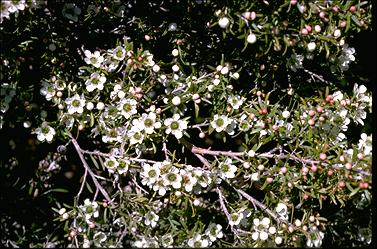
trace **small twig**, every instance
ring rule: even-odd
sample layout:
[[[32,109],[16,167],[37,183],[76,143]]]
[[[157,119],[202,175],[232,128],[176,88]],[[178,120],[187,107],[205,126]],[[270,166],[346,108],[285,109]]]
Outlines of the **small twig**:
[[[305,72],[312,76],[312,77],[317,79],[324,83],[328,82],[325,80],[324,80],[323,76],[321,76],[306,69],[304,69]]]
[[[238,193],[251,202],[257,206],[262,210],[269,214],[269,215],[279,223],[283,222],[284,223],[288,224],[288,222],[279,218],[278,215],[268,208],[263,204],[248,194],[242,190],[236,188],[232,186]]]
[[[80,147],[77,142],[72,136],[71,139],[71,140],[77,152],[84,167],[88,172],[92,179],[97,189],[98,190],[100,191],[108,202],[109,203],[114,207],[114,205],[111,200],[111,199],[105,189],[101,186],[96,178],[94,173],[92,172],[83,155],[81,152]]]
[[[85,170],[82,184],[81,185],[80,189],[77,195],[76,196],[77,202],[79,202],[79,199],[84,187],[84,183],[85,184],[88,171],[86,168]]]
[[[216,189],[219,196],[219,199],[221,207],[228,220],[229,223],[231,221],[231,217],[228,211],[224,202],[224,197],[221,192],[219,188],[217,187]],[[237,237],[238,239],[239,237],[239,235],[236,229],[232,226],[231,225],[231,229]]]
[[[145,193],[148,194],[150,193],[144,189],[140,186],[138,184],[134,178],[133,176],[131,179],[136,186]]]

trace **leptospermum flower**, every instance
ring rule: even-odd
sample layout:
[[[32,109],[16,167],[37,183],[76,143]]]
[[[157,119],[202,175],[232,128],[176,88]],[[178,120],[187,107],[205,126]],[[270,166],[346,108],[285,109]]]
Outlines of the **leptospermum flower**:
[[[180,115],[178,114],[174,114],[172,118],[167,118],[164,122],[164,124],[167,128],[165,132],[167,133],[165,134],[172,134],[178,139],[182,138],[184,129],[187,129],[187,124],[188,122],[184,120],[180,120]]]
[[[56,132],[55,131],[52,127],[47,124],[47,122],[43,122],[41,126],[36,129],[35,132],[37,135],[37,139],[42,142],[46,140],[47,142],[51,142]]]
[[[152,134],[153,133],[155,128],[157,129],[161,127],[161,123],[157,121],[156,120],[156,114],[153,112],[151,112],[147,114],[143,112],[142,117],[140,117],[137,121],[136,119],[132,122],[134,126],[138,126],[141,130],[146,130],[144,131],[148,134]]]
[[[81,96],[81,97],[76,93],[73,97],[69,98],[66,99],[65,102],[68,106],[67,109],[68,109],[68,113],[71,114],[76,113],[80,114],[83,112],[85,104],[85,100],[84,96]]]
[[[105,76],[101,74],[101,75],[95,72],[93,73],[92,73],[89,79],[85,82],[86,88],[87,91],[90,92],[94,91],[95,89],[102,90],[103,90],[104,86],[105,81],[106,83],[106,78]]]
[[[206,230],[205,233],[213,243],[217,238],[221,238],[223,237],[222,226],[218,224],[212,223],[211,223]]]
[[[163,185],[165,186],[169,186],[170,184],[173,188],[177,189],[181,187],[182,181],[182,177],[179,173],[179,170],[176,168],[172,168],[171,171],[163,175]]]
[[[132,115],[137,113],[137,108],[136,110],[137,102],[135,99],[123,99],[119,102],[118,107],[118,109],[121,113],[126,119],[130,118]]]
[[[227,127],[231,122],[231,121],[227,116],[223,115],[215,114],[213,119],[214,120],[210,122],[211,126],[217,131],[215,132],[220,132],[226,129]]]
[[[270,219],[266,217],[265,217],[261,220],[257,218],[256,217],[253,221],[255,232],[253,232],[252,236],[253,240],[259,240],[257,239],[263,240],[263,241],[268,239],[268,235],[269,233],[273,234],[276,232],[276,228],[269,229],[270,227]]]
[[[245,100],[245,98],[238,95],[230,97],[229,97],[227,101],[232,107],[232,108],[237,110],[242,105]]]
[[[126,55],[126,51],[123,47],[119,46],[117,47],[112,51],[112,55],[114,59],[119,60],[119,61],[124,60],[124,59]]]
[[[143,171],[141,174],[142,178],[143,178],[141,182],[142,182],[143,185],[151,186],[152,185],[157,181],[160,176],[160,171],[159,166],[158,164],[154,164],[152,167],[150,164],[144,164],[143,167]]]
[[[244,216],[242,212],[241,213],[235,212],[237,213],[232,213],[230,216],[229,225],[231,226],[235,226],[239,225],[239,224],[243,218]]]
[[[84,61],[88,64],[90,64],[97,68],[99,68],[100,67],[102,62],[104,61],[104,57],[100,55],[100,52],[98,51],[94,51],[96,52],[92,53],[88,50],[85,50],[84,53],[86,57],[85,56]]]
[[[143,142],[144,138],[144,134],[142,132],[141,128],[136,125],[134,125],[127,133],[127,135],[130,139],[130,145],[138,143],[141,144]]]
[[[107,158],[104,164],[105,164],[106,168],[110,171],[108,172],[114,173],[117,168],[119,164],[119,162],[113,157],[109,157],[111,158]]]
[[[98,205],[98,203],[94,201],[95,202],[91,202],[89,199],[85,199],[84,201],[84,205],[82,205],[79,207],[82,211],[84,214],[85,218],[87,221],[91,218],[93,217],[96,218],[99,216]]]
[[[197,248],[204,247],[208,247],[209,243],[207,239],[202,239],[202,236],[200,234],[196,234],[193,238],[189,239],[187,243],[188,245],[188,246]]]
[[[232,160],[228,158],[225,162],[221,162],[219,165],[220,171],[221,169],[221,178],[234,178],[235,176],[235,172],[237,171],[237,167],[236,166],[232,164]]]

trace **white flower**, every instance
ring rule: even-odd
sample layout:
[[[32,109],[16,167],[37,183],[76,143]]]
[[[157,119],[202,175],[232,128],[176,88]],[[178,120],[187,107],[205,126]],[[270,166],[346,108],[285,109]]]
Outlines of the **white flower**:
[[[168,234],[164,234],[161,238],[160,240],[163,247],[167,248],[168,247],[172,247],[171,245],[173,244],[174,240],[173,241],[173,237],[169,232]]]
[[[200,238],[203,237],[199,234],[196,234],[193,238],[189,239],[187,243],[188,245],[188,246],[197,248],[204,247],[208,247],[209,243],[208,240]]]
[[[82,113],[84,109],[83,108],[85,105],[85,100],[84,96],[81,96],[81,97],[76,93],[73,97],[69,98],[66,99],[65,102],[68,106],[68,113],[71,114],[76,113],[80,114]]]
[[[130,139],[130,143],[131,145],[139,143],[140,144],[142,143],[144,139],[144,134],[140,131],[142,131],[141,127],[137,126],[138,125],[133,125],[131,129],[127,132],[127,135]]]
[[[226,66],[222,68],[220,72],[222,73],[220,74],[226,75],[224,74],[228,74],[229,70],[230,69]]]
[[[274,234],[276,233],[276,229],[273,225],[272,227],[269,227],[268,232],[273,235]]]
[[[173,97],[172,101],[173,105],[177,106],[178,105],[181,103],[181,98],[178,96],[174,96],[176,97]]]
[[[108,172],[114,173],[119,164],[119,163],[115,158],[111,156],[112,157],[107,158],[104,164],[105,164],[106,168],[110,171]]]
[[[102,90],[103,90],[104,86],[104,84],[106,81],[106,77],[103,75],[97,74],[99,73],[93,72],[95,73],[92,73],[89,79],[85,82],[86,88],[87,91],[90,92],[94,91],[95,89]]]
[[[220,132],[226,129],[226,128],[231,122],[231,121],[227,116],[223,115],[222,115],[215,114],[213,119],[214,120],[210,122],[211,126],[217,131],[215,132]]]
[[[334,32],[334,36],[335,38],[339,38],[341,35],[341,31],[338,29],[337,28]]]
[[[254,181],[259,181],[259,173],[257,172],[253,173],[251,176],[251,180]]]
[[[284,118],[289,118],[290,116],[290,112],[286,110],[282,112],[283,119]]]
[[[176,57],[180,54],[179,53],[178,49],[173,49],[172,51],[172,55],[175,57]]]
[[[230,22],[228,18],[227,17],[223,17],[219,19],[218,23],[221,28],[225,28],[228,27],[228,26]]]
[[[42,82],[43,87],[40,89],[40,93],[44,96],[45,96],[46,100],[48,100],[48,101],[52,99],[56,94],[56,90],[53,84],[51,84],[47,82]]]
[[[288,207],[283,203],[278,203],[277,208],[276,206],[275,210],[281,218],[286,219],[288,219]]]
[[[173,188],[177,189],[181,187],[182,181],[182,177],[179,173],[179,171],[177,168],[173,168],[171,171],[163,175],[163,185],[166,186],[172,185]]]
[[[123,47],[119,46],[117,47],[112,51],[112,55],[114,59],[121,61],[124,60],[124,59],[126,55],[126,51]]]
[[[249,157],[254,157],[255,155],[255,151],[253,150],[249,150],[247,153]]]
[[[174,65],[173,64],[172,69],[174,72],[178,72],[179,70],[179,66],[178,65]]]
[[[342,92],[341,91],[337,91],[332,94],[333,96],[333,100],[335,101],[339,101],[343,100],[344,96]]]
[[[164,125],[168,128],[165,130],[166,134],[172,134],[178,139],[182,138],[183,134],[183,131],[188,128],[187,127],[188,122],[184,120],[180,120],[180,115],[176,113],[177,114],[174,114],[172,118],[168,118],[164,121]]]
[[[136,110],[137,102],[135,99],[123,99],[119,102],[118,107],[118,109],[121,113],[126,119],[130,118],[132,115],[137,113],[137,108]]]
[[[143,52],[143,58],[144,56],[147,60],[147,62],[143,63],[147,66],[153,67],[155,64],[154,60],[153,59],[153,54],[152,54],[147,50]]]
[[[158,193],[160,196],[164,196],[165,195],[168,188],[167,187],[163,185],[163,181],[161,181],[163,180],[159,181],[155,184],[153,185],[153,189],[154,191],[158,191]]]
[[[147,213],[144,218],[146,219],[144,221],[145,225],[149,225],[153,228],[156,227],[157,223],[158,219],[159,221],[159,216],[155,213],[152,211],[151,211]]]
[[[242,212],[240,213],[232,213],[230,216],[229,224],[230,226],[239,225],[240,221],[242,220],[244,216]]]
[[[235,172],[237,171],[237,167],[236,166],[232,164],[232,160],[228,158],[225,162],[221,162],[219,165],[220,171],[221,169],[221,178],[234,178],[235,176]]]
[[[34,133],[37,134],[37,139],[42,142],[46,140],[47,142],[51,142],[53,138],[56,133],[54,129],[50,126],[46,123],[48,122],[43,122],[41,126],[42,127],[37,128]]]
[[[160,70],[160,66],[156,64],[152,67],[152,69],[154,72],[158,72]]]
[[[154,131],[154,129],[157,129],[161,127],[161,123],[157,121],[156,120],[156,115],[154,112],[150,112],[147,114],[148,113],[143,113],[141,117],[137,120],[135,118],[132,122],[133,126],[138,126],[140,130],[144,130],[147,134],[152,134]]]
[[[101,247],[101,243],[105,241],[106,241],[107,237],[105,233],[101,232],[98,232],[94,234],[93,239],[95,246],[99,247],[100,245]]]
[[[185,169],[181,169],[180,172],[181,177],[182,175],[182,183],[184,187],[187,192],[191,192],[193,190],[193,186],[198,182],[197,178],[193,176],[191,172],[187,172]]]
[[[255,34],[252,33],[248,35],[247,38],[247,42],[251,44],[255,43],[257,38],[256,38]]]
[[[87,221],[92,217],[97,218],[99,215],[98,207],[98,203],[94,201],[95,202],[91,202],[89,199],[85,199],[84,201],[84,205],[80,205],[79,207],[80,209],[84,214],[86,221]]]
[[[307,46],[309,52],[310,52],[314,51],[316,47],[316,43],[314,42],[310,42]]]
[[[124,159],[120,159],[118,160],[119,166],[118,164],[117,170],[119,174],[122,174],[127,172],[129,168],[129,165],[132,163],[128,160]]]
[[[92,54],[89,50],[85,50],[84,53],[86,57],[84,59],[87,64],[90,64],[97,68],[99,68],[100,67],[102,62],[104,61],[104,57],[100,55],[100,52],[98,51],[96,51]]]
[[[230,97],[229,97],[227,101],[233,108],[234,109],[239,109],[239,108],[243,103],[245,100],[245,98],[238,95]]]
[[[144,185],[148,185],[148,186],[152,185],[157,182],[158,178],[159,180],[160,172],[159,165],[157,164],[155,164],[152,166],[148,164],[144,164],[143,167],[143,171],[141,174],[142,178],[142,184]]]
[[[314,230],[312,230],[309,234],[310,237],[307,240],[306,245],[309,247],[320,247],[322,245],[322,241],[324,237],[324,233],[320,231]]]
[[[205,234],[209,237],[210,241],[214,242],[217,238],[221,238],[223,237],[222,226],[218,224],[212,223],[208,226],[208,227],[205,232]]]
[[[141,240],[138,240],[133,243],[133,247],[134,246],[138,248],[148,248],[149,246],[149,244],[143,236]]]
[[[282,238],[279,236],[278,235],[275,239],[275,243],[278,245],[280,245],[282,242]]]

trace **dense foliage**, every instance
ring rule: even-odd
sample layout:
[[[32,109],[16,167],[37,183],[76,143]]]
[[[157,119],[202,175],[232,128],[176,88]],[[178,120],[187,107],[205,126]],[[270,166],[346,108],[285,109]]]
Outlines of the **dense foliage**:
[[[6,246],[51,247],[312,247],[369,246],[372,238],[372,128],[371,124],[372,98],[370,88],[376,79],[369,56],[375,43],[371,36],[371,3],[359,1],[221,1],[203,0],[171,1],[111,1],[99,0],[74,3],[59,1],[12,0],[1,2],[0,32],[1,36],[1,100],[0,127],[2,152],[0,156],[1,212],[1,243]]]

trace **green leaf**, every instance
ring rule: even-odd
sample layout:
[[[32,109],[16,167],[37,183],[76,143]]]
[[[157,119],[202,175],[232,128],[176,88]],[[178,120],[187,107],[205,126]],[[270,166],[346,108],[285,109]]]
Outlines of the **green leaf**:
[[[87,182],[86,181],[86,186],[88,190],[92,195],[93,193],[93,192],[92,188],[91,188],[89,183]]]
[[[199,112],[199,105],[196,103],[194,103],[195,111],[195,118],[198,118]]]

